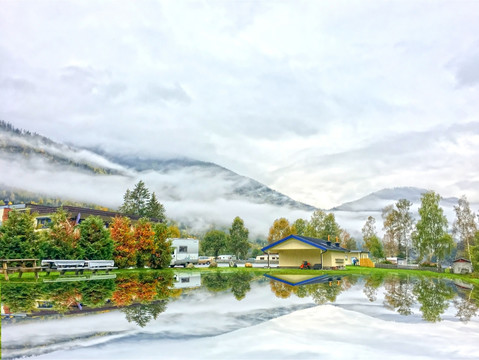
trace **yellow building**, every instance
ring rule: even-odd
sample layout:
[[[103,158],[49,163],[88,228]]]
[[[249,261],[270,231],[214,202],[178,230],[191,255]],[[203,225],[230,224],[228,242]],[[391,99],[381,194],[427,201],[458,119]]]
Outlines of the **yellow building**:
[[[314,238],[296,235],[290,235],[263,248],[262,251],[268,253],[270,252],[279,254],[279,267],[283,267],[298,268],[305,260],[312,265],[310,266],[316,268],[329,269],[344,268],[345,265],[349,265],[351,262],[349,250],[340,247],[339,243],[333,243],[330,241]]]

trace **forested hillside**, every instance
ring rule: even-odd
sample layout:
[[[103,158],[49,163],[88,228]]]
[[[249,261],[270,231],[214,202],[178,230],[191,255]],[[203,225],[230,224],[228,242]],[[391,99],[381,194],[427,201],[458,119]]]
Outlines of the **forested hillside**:
[[[65,205],[83,207],[100,210],[106,210],[104,211],[113,210],[106,207],[94,204],[75,201],[58,198],[52,198],[47,195],[43,194],[38,194],[30,192],[9,187],[5,185],[0,184],[0,205],[8,205],[9,203],[16,204],[28,203],[32,203],[51,206],[60,206]]]

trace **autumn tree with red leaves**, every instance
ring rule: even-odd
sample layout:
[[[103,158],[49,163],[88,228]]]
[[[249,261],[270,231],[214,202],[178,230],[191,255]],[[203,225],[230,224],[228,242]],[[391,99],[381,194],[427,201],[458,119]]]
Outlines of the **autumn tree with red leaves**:
[[[114,260],[116,265],[120,268],[125,268],[136,265],[137,259],[136,260],[137,252],[137,245],[133,233],[130,220],[128,217],[120,217],[116,216],[113,220],[110,226],[111,237],[114,242]]]
[[[137,267],[142,268],[145,266],[151,267],[151,259],[155,252],[154,232],[151,223],[143,218],[139,220],[134,229],[133,237],[136,244],[137,253],[136,256],[136,263]]]

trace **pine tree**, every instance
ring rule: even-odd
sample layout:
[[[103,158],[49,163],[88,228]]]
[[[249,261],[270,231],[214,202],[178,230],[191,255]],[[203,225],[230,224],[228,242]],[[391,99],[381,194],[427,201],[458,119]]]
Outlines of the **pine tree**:
[[[110,232],[105,228],[103,220],[99,217],[94,216],[90,216],[79,224],[80,232],[80,238],[78,244],[78,250],[79,258],[82,258],[90,260],[111,260],[113,257],[113,248],[114,246],[113,241],[110,236]]]
[[[14,209],[8,213],[8,219],[4,221],[0,229],[0,258],[7,259],[21,259],[37,257],[38,255],[38,234],[35,230],[34,226],[35,222],[35,214],[31,214],[29,210],[23,211],[18,211]]]
[[[162,222],[166,222],[166,218],[164,206],[158,201],[155,193],[150,193],[144,182],[140,180],[135,186],[133,190],[127,189],[124,195],[122,204],[119,209],[120,212],[129,215],[133,215],[150,219],[156,219]]]
[[[147,218],[160,220],[158,221],[162,222],[166,222],[165,210],[163,205],[162,204],[158,202],[155,192],[153,192],[147,204],[146,215]]]

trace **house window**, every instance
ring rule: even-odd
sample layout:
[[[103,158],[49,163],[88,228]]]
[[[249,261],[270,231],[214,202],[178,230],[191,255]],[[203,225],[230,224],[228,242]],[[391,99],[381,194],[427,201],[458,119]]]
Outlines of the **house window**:
[[[187,246],[179,246],[179,253],[185,253],[189,252],[187,250]]]
[[[190,278],[189,277],[187,278],[181,278],[180,281],[182,283],[189,283],[190,282]]]
[[[344,263],[344,259],[336,258],[335,261],[337,263]]]

